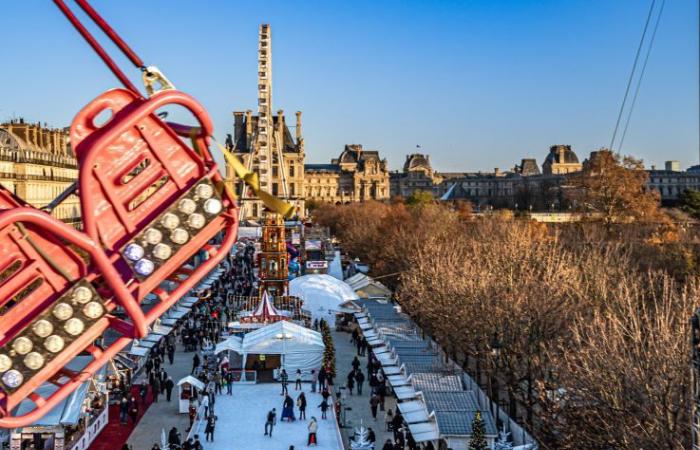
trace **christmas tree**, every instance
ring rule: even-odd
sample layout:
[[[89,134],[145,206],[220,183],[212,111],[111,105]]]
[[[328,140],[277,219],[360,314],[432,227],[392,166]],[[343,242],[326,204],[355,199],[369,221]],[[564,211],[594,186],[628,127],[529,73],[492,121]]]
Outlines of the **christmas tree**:
[[[354,436],[350,443],[351,447],[351,450],[371,450],[374,448],[374,444],[369,441],[369,432],[367,428],[363,426],[358,427],[360,428],[355,428]]]
[[[330,328],[325,320],[321,319],[320,325],[322,337],[325,347],[323,358],[323,364],[330,373],[332,377],[336,377],[335,356],[335,351]]]
[[[510,433],[506,431],[504,424],[502,429],[499,433],[499,438],[495,443],[494,450],[512,450],[513,446],[510,440]]]
[[[472,431],[469,448],[471,450],[488,450],[488,446],[486,441],[485,432],[485,425],[481,415],[481,411],[476,411],[474,418],[472,422]]]

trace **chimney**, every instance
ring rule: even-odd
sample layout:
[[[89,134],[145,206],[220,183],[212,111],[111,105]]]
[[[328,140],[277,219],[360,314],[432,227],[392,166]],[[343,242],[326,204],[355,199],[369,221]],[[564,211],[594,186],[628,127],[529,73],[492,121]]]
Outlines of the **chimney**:
[[[283,131],[284,129],[285,122],[284,121],[284,111],[281,109],[277,111],[278,119],[277,126],[278,124],[279,129]]]
[[[495,169],[494,167],[494,172],[496,176],[500,175],[500,170],[497,166]]]
[[[244,112],[239,111],[233,113],[234,115],[234,138],[235,140],[239,136],[243,126],[244,118]]]
[[[297,110],[296,115],[296,127],[295,131],[297,143],[301,140],[302,136],[302,121],[301,116],[302,118],[302,112]]]
[[[248,109],[245,113],[245,117],[246,135],[248,138],[252,133],[252,111]]]

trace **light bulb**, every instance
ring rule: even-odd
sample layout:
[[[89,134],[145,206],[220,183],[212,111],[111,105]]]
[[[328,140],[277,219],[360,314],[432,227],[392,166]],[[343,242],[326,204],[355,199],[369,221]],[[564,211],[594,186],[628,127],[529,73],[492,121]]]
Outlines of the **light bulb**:
[[[13,342],[12,347],[17,354],[23,355],[28,353],[32,350],[33,346],[32,341],[26,337],[22,337],[24,336],[18,338]]]
[[[0,372],[5,372],[11,368],[12,366],[12,361],[10,357],[4,354],[0,354]]]
[[[204,211],[211,215],[215,215],[219,213],[222,209],[222,205],[221,201],[215,198],[211,198],[206,201],[204,205]]]
[[[14,369],[8,371],[2,376],[2,380],[5,385],[13,389],[18,387],[22,384],[23,380],[23,375],[18,371]]]
[[[200,229],[204,226],[206,221],[205,217],[201,214],[197,213],[194,213],[189,216],[187,220],[187,225],[191,228],[196,229]]]
[[[59,320],[63,321],[69,318],[73,315],[73,310],[71,306],[66,303],[59,303],[54,307],[53,312],[54,316]]]
[[[50,335],[53,331],[53,325],[49,320],[41,319],[36,322],[32,327],[33,332],[38,336],[43,338]]]
[[[169,258],[172,254],[172,250],[170,246],[166,244],[161,243],[161,244],[156,245],[153,250],[153,255],[157,258],[161,260],[165,260]]]
[[[40,353],[36,352],[31,352],[24,357],[24,363],[26,367],[32,370],[36,370],[40,368],[44,365],[44,357]]]
[[[139,245],[134,243],[129,243],[126,247],[124,251],[124,256],[128,259],[132,261],[137,261],[144,256],[144,251],[143,247]]]
[[[88,287],[84,286],[78,286],[73,292],[73,297],[78,303],[83,304],[87,303],[91,300],[93,296],[92,291]],[[139,259],[141,258],[136,258]],[[143,249],[142,250],[143,253]]]
[[[179,220],[178,216],[172,213],[167,213],[162,216],[162,217],[160,222],[162,226],[166,228],[171,230],[175,228],[179,225]]]
[[[196,187],[195,192],[198,197],[202,199],[208,199],[212,197],[214,192],[212,186],[208,184],[201,184]]]
[[[185,229],[181,228],[176,228],[171,232],[170,236],[170,240],[175,243],[181,245],[186,243],[189,238],[189,234],[188,233]]]
[[[84,315],[89,318],[93,319],[97,319],[103,314],[104,308],[100,303],[93,301],[84,306],[83,311]]]
[[[147,243],[151,245],[155,245],[161,242],[162,238],[162,234],[161,231],[155,228],[148,228],[144,233],[144,238]]]
[[[178,202],[178,210],[182,213],[188,215],[193,213],[196,209],[197,205],[195,201],[189,198],[184,198]]]
[[[77,318],[70,318],[64,325],[64,330],[69,334],[74,336],[78,335],[83,332],[84,328],[84,322]]]
[[[61,351],[64,347],[65,343],[63,338],[57,335],[50,335],[44,342],[44,347],[49,351],[53,353],[57,353]]]
[[[134,267],[136,273],[142,276],[146,276],[150,275],[153,271],[155,267],[153,262],[147,259],[142,259],[137,261]]]

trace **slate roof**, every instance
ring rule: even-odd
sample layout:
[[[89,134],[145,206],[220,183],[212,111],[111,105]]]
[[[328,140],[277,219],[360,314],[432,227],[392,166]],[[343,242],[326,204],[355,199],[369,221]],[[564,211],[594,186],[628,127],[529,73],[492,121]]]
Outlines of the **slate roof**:
[[[478,409],[478,405],[475,397],[472,391],[461,391],[457,392],[451,391],[425,391],[423,394],[428,410],[443,411],[474,411]]]
[[[435,373],[414,373],[411,378],[412,383],[416,390],[425,392],[426,391],[462,391],[463,389],[460,377],[456,375],[447,375]]]
[[[437,411],[435,413],[438,424],[438,428],[441,435],[448,436],[467,436],[472,434],[472,424],[476,410],[472,411],[449,412]],[[481,416],[484,422],[487,436],[497,436],[497,432],[496,427],[490,414],[485,411],[481,411]]]

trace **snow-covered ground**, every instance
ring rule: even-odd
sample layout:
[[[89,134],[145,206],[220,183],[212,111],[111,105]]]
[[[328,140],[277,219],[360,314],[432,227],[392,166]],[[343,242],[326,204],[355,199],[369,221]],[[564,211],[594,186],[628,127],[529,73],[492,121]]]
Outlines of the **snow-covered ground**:
[[[337,431],[335,417],[329,408],[327,420],[321,420],[321,410],[317,407],[323,400],[318,393],[311,393],[309,383],[303,384],[303,390],[307,399],[307,420],[298,421],[298,408],[294,408],[296,422],[280,422],[283,400],[280,383],[265,383],[252,385],[235,385],[232,396],[223,394],[216,396],[215,413],[218,418],[213,442],[205,442],[203,432],[199,435],[205,450],[288,450],[292,444],[296,450],[308,448],[306,445],[308,433],[307,426],[312,416],[316,417],[319,425],[317,433],[318,446],[310,448],[321,450],[343,450]],[[263,435],[267,412],[274,407],[277,411],[277,424],[274,429],[272,438]],[[293,391],[294,382],[289,384],[289,392],[296,404],[296,399],[301,391]]]

